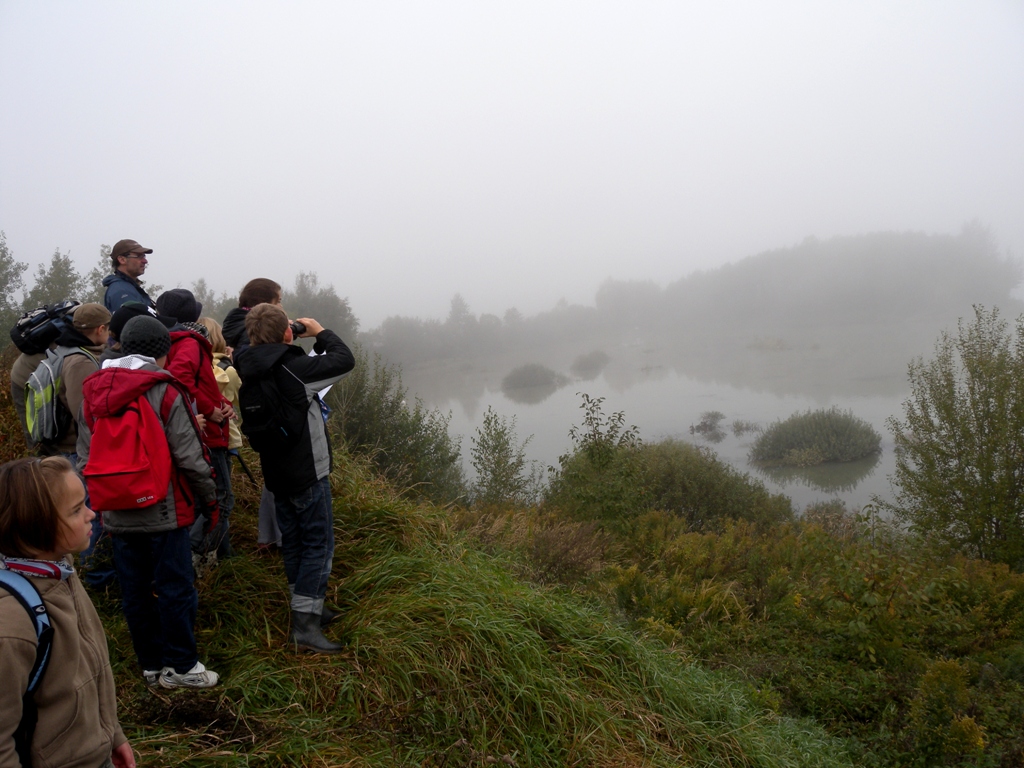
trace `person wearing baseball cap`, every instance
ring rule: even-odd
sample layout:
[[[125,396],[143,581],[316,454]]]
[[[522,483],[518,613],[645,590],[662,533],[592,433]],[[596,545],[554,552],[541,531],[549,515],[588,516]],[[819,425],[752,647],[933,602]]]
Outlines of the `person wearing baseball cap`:
[[[105,289],[104,306],[112,313],[125,303],[131,301],[141,302],[155,308],[155,304],[143,287],[140,278],[145,271],[148,261],[147,256],[153,253],[153,249],[144,247],[133,239],[124,239],[117,242],[111,250],[112,274],[105,277],[102,282]]]

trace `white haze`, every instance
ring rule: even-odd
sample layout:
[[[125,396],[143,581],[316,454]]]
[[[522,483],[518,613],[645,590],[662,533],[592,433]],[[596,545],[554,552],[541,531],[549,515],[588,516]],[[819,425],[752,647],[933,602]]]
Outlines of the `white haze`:
[[[83,272],[95,264],[100,244],[130,236],[155,249],[148,278],[169,287],[199,279],[234,294],[248,278],[267,275],[287,284],[303,268],[334,284],[367,329],[391,314],[442,317],[458,291],[474,312],[539,311],[561,299],[588,304],[607,277],[669,282],[689,273],[804,239],[882,230],[954,232],[974,218],[989,227],[1004,251],[1024,255],[1024,4],[1016,0],[955,2],[372,2],[0,2],[0,224],[16,257],[36,267],[58,249],[69,251]]]

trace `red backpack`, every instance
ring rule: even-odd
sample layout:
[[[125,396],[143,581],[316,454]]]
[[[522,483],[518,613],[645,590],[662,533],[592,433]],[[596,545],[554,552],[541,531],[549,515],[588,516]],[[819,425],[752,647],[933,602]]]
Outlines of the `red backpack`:
[[[83,473],[89,491],[91,507],[100,511],[137,509],[152,506],[167,498],[172,472],[172,460],[163,425],[143,393],[119,414],[97,418],[93,426],[88,461]]]

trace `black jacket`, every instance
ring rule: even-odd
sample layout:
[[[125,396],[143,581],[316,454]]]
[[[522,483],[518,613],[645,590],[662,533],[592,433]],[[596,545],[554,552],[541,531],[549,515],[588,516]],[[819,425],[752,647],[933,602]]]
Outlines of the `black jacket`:
[[[249,310],[237,307],[230,310],[226,316],[222,325],[222,330],[227,346],[237,348],[248,345],[249,341],[245,327],[245,319]]]
[[[290,496],[307,489],[330,472],[332,461],[330,443],[317,392],[333,384],[354,368],[354,356],[346,344],[332,331],[324,329],[316,338],[314,349],[318,356],[308,356],[299,346],[280,343],[251,346],[236,364],[244,393],[262,377],[273,375],[282,398],[297,406],[304,406],[307,416],[304,430],[296,446],[290,448],[282,443],[279,447],[263,448],[260,456],[266,487],[275,494]]]

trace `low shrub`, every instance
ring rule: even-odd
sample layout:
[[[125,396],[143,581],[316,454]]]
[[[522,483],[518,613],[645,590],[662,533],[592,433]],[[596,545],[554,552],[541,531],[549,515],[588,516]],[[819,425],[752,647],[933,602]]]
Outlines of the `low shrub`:
[[[355,369],[332,389],[327,398],[328,405],[335,411],[329,422],[350,451],[369,456],[372,462],[387,479],[410,495],[444,504],[464,498],[466,492],[460,453],[460,441],[448,432],[449,416],[438,411],[427,409],[418,397],[411,404],[398,367],[384,363],[376,354],[372,360],[357,346]]]
[[[755,441],[749,453],[749,461],[764,466],[812,466],[824,463],[852,461],[880,452],[881,437],[868,422],[833,407],[795,414],[787,419],[776,422],[763,431]]]
[[[624,413],[618,412],[607,416],[602,412],[603,398],[591,398],[584,393],[581,407],[584,411],[583,425],[570,430],[575,450],[559,458],[560,469],[553,472],[545,502],[577,520],[597,520],[623,531],[627,530],[631,519],[651,510],[665,510],[683,520],[687,531],[714,528],[731,519],[741,519],[768,525],[792,519],[792,506],[787,496],[769,493],[764,485],[719,460],[710,449],[671,439],[653,444],[642,443],[634,427],[626,428]]]
[[[670,511],[684,519],[690,531],[718,528],[726,521],[742,519],[761,524],[770,525],[792,519],[792,507],[789,498],[782,494],[771,494],[761,482],[741,473],[717,457],[712,450],[676,440],[666,440],[658,443],[644,444],[639,451],[641,485],[639,490],[644,508]]]

